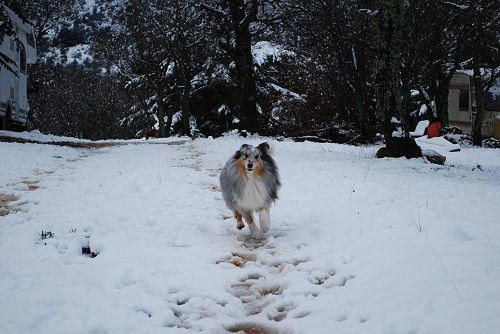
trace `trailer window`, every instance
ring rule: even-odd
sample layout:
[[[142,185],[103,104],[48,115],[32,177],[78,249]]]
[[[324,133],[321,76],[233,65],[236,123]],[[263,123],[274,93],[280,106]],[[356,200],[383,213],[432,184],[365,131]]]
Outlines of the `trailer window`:
[[[28,33],[27,36],[27,43],[34,48],[35,48],[35,41],[34,34],[32,33]]]
[[[26,74],[26,65],[27,67],[26,52],[24,46],[23,47],[21,43],[20,45],[20,69],[21,73]]]
[[[460,90],[459,99],[459,110],[466,111],[470,110],[469,109],[469,91],[467,90]]]

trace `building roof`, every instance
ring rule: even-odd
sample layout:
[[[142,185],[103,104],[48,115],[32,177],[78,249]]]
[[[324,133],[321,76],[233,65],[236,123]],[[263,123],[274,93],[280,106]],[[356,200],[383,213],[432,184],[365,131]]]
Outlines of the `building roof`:
[[[2,4],[3,7],[5,11],[8,15],[13,24],[20,29],[26,32],[32,32],[34,28],[34,24],[26,18],[23,16],[16,13],[4,4]]]

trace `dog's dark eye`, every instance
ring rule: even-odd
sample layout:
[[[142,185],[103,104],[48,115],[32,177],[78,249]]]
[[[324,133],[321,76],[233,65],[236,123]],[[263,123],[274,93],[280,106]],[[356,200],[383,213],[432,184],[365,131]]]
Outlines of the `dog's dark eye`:
[[[245,154],[244,157],[246,160],[249,156],[249,154]]]
[[[256,155],[255,158],[257,160],[261,157],[258,155]]]

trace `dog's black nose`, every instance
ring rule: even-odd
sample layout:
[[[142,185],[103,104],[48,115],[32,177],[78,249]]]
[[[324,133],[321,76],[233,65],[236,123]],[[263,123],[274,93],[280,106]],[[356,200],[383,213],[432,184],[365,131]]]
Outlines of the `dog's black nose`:
[[[251,163],[250,163],[246,166],[250,169],[252,169],[253,168],[253,164]]]

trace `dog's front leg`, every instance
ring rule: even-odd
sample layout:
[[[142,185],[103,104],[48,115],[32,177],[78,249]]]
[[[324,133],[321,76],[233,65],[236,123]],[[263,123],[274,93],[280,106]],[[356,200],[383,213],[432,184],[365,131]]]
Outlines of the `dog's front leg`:
[[[265,208],[259,211],[259,219],[260,227],[262,232],[265,233],[267,232],[269,228],[271,223],[270,216],[270,208]]]
[[[237,229],[243,229],[245,225],[244,224],[242,218],[242,214],[240,212],[236,211],[234,213],[235,218],[237,221]]]
[[[246,211],[248,212],[244,212],[243,215],[245,219],[252,234],[255,234],[257,231],[257,227],[253,219],[253,215],[251,211]]]

